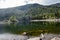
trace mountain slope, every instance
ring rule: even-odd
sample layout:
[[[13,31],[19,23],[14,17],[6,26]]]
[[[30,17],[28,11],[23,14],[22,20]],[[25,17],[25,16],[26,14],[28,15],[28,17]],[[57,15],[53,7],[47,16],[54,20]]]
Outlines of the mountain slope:
[[[37,4],[26,4],[28,5],[21,6],[10,8],[4,9],[0,9],[0,18],[1,20],[8,19],[9,19],[9,17],[14,15],[19,17],[23,17],[27,12],[28,11],[32,8],[36,8],[41,5]]]
[[[60,9],[60,3],[54,4],[48,6],[44,6],[36,3],[34,4],[29,4],[22,6],[15,7],[11,8],[4,9],[0,9],[0,20],[9,19],[9,17],[14,15],[18,17],[22,17],[27,15],[28,16],[29,15],[30,16],[33,15],[34,16],[42,14],[41,15],[43,14],[41,13],[55,13],[55,10],[58,9],[54,7],[57,6],[59,11]],[[52,8],[52,6],[53,6],[53,7]],[[30,15],[30,14],[31,14],[32,15]]]

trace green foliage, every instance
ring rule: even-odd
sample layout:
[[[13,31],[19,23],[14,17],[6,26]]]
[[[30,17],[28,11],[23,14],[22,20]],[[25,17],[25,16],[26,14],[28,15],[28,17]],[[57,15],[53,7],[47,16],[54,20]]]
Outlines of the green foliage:
[[[51,19],[60,18],[60,7],[54,7],[56,6],[52,7],[50,7],[46,6],[48,7],[43,7],[31,8],[27,13],[27,15],[29,15],[33,18],[31,19]],[[38,18],[38,17],[39,17],[40,18]]]
[[[16,20],[16,16],[11,16],[9,20],[12,21]]]

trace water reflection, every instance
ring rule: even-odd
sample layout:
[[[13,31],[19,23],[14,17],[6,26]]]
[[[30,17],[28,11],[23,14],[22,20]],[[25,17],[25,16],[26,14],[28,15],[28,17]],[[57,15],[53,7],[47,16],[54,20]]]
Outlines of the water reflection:
[[[3,32],[3,33],[6,32],[17,34],[22,34],[20,33],[27,32],[29,36],[30,35],[39,35],[41,33],[51,33],[60,34],[60,22],[47,22],[43,21],[45,22],[30,22],[28,23],[30,24],[26,25],[23,23],[21,26],[20,23],[14,24],[7,24],[3,26],[4,25],[0,25],[0,33]]]

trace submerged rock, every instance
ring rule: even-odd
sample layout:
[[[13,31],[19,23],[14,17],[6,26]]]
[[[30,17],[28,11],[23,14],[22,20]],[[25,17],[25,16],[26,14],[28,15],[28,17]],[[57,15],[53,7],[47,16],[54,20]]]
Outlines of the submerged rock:
[[[9,34],[8,33],[4,34],[0,34],[0,40],[27,40],[27,36],[17,35],[13,34]]]
[[[60,36],[55,34],[44,34],[43,37],[44,35],[43,39],[42,36],[31,38],[27,39],[30,40],[60,40]]]

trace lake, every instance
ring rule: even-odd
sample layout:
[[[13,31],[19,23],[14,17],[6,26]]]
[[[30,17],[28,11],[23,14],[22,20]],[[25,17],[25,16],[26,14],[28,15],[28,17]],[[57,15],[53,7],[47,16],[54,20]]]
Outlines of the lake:
[[[14,34],[13,35],[15,34],[20,36],[21,34],[22,36],[23,35],[23,32],[27,32],[27,35],[26,36],[33,36],[37,37],[35,36],[40,36],[41,33],[46,34],[44,33],[50,34],[54,34],[59,35],[60,33],[60,22],[48,21],[40,21],[36,22],[31,22],[28,24],[23,23],[22,25],[18,23],[16,24],[1,24],[0,27],[0,35],[4,37],[4,35],[7,36]],[[21,36],[22,37],[23,40],[23,37],[25,38],[25,36],[23,36],[24,37]],[[5,34],[8,33],[9,33],[9,34]],[[11,33],[12,34],[10,34],[10,33]],[[10,37],[9,36],[9,38],[10,38]],[[40,37],[38,37],[38,38],[39,38]],[[11,38],[11,40],[12,40],[12,39]]]
[[[55,34],[60,34],[60,22],[50,21],[34,21],[36,22],[32,21],[34,22],[29,22],[29,24],[24,22],[23,24],[19,23],[13,24],[0,24],[0,33],[4,33],[7,32],[16,34],[20,34],[24,32],[28,32],[29,35],[36,35],[42,33],[47,33],[45,32],[50,33],[55,33],[53,34],[57,33]]]

